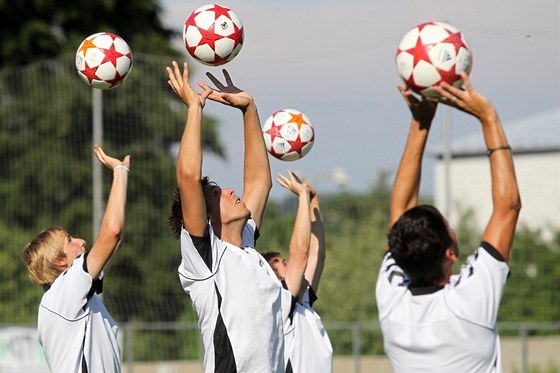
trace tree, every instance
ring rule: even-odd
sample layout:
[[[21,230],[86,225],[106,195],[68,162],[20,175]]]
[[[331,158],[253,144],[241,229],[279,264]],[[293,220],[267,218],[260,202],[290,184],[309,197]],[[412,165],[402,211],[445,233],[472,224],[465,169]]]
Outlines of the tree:
[[[164,28],[159,17],[160,9],[155,0],[105,0],[90,2],[24,0],[0,3],[0,56],[0,171],[0,242],[2,246],[1,273],[12,274],[12,281],[0,284],[2,295],[11,300],[0,307],[3,322],[36,322],[36,310],[42,290],[32,285],[26,277],[20,254],[24,244],[42,229],[52,225],[61,225],[73,234],[85,238],[90,246],[92,242],[92,146],[91,89],[80,81],[74,68],[74,57],[77,47],[85,37],[102,30],[116,33],[125,39],[133,51],[134,67],[122,85],[110,91],[103,91],[104,147],[109,154],[121,157],[128,153],[132,154],[132,162],[127,212],[128,217],[124,243],[113,262],[106,280],[105,302],[118,322],[134,320],[157,321],[189,320],[196,318],[179,285],[176,270],[180,259],[178,245],[165,225],[170,195],[175,183],[173,147],[180,138],[185,121],[186,110],[166,84],[165,66],[181,55],[171,47],[170,38],[175,33]],[[224,155],[215,120],[205,116],[203,139],[205,148],[220,156]],[[110,176],[104,171],[104,192],[109,190]],[[14,311],[25,307],[25,312]]]

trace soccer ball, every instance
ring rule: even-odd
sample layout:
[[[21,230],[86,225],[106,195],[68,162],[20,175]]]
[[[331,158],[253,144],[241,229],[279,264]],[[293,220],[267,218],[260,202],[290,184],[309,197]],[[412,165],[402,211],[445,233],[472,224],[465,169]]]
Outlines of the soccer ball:
[[[409,88],[414,91],[428,97],[441,97],[432,87],[439,85],[444,81],[456,87],[461,87],[463,82],[460,76],[461,71],[470,74],[473,61],[471,50],[462,33],[455,27],[442,22],[426,22],[415,27],[406,33],[400,42],[396,55],[396,62],[398,73]]]
[[[264,123],[262,130],[267,150],[270,154],[279,159],[285,161],[294,161],[303,157],[311,150],[314,142],[314,130],[307,116],[298,110],[292,109],[282,109],[272,114]]]
[[[81,79],[87,84],[94,88],[103,89],[111,89],[121,84],[131,69],[133,64],[133,60],[131,50],[125,41],[117,35],[105,32],[101,32],[92,35],[86,38],[80,45],[76,54],[76,68]]]
[[[192,13],[186,21],[183,30],[183,36],[186,49],[192,57],[203,64],[213,66],[219,66],[229,62],[235,58],[239,53],[243,44],[244,32],[242,22],[236,13],[229,8],[218,4],[208,4],[197,9]]]

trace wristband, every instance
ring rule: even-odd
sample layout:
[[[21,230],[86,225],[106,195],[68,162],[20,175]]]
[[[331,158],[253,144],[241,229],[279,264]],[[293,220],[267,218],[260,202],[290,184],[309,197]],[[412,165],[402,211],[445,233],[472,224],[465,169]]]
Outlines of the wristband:
[[[492,148],[488,148],[487,151],[487,156],[489,157],[490,155],[496,151],[503,150],[511,150],[511,149],[510,145],[503,145],[501,146],[500,146]]]
[[[121,165],[123,164],[119,165],[115,167],[114,166],[113,172],[114,172],[120,169],[125,169],[128,173],[129,171],[129,167],[125,165]]]

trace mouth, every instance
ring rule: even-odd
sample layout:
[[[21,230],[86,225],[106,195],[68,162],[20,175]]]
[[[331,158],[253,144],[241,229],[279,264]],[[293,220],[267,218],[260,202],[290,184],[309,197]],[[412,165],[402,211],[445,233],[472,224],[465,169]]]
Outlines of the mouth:
[[[237,199],[236,199],[235,203],[238,204],[242,203],[241,202],[241,199],[239,198]]]

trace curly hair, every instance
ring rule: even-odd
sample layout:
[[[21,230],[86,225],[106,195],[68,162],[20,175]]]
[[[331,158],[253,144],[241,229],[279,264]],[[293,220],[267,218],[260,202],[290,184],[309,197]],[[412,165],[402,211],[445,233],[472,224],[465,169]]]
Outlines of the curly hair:
[[[388,236],[389,250],[396,262],[403,270],[409,278],[413,286],[432,286],[444,277],[442,262],[446,249],[452,247],[453,241],[443,216],[435,207],[427,205],[420,205],[406,211],[391,228]]]
[[[171,211],[169,216],[167,220],[167,224],[172,231],[176,239],[180,238],[182,229],[184,224],[183,218],[181,198],[179,187],[175,187],[171,194]],[[206,176],[201,179],[201,183],[203,188],[206,186],[214,183],[210,181]]]
[[[51,285],[62,271],[59,266],[55,264],[56,261],[64,259],[66,255],[63,246],[67,233],[62,227],[50,227],[41,232],[28,243],[24,247],[22,255],[26,265],[29,278],[35,283],[39,285]]]

